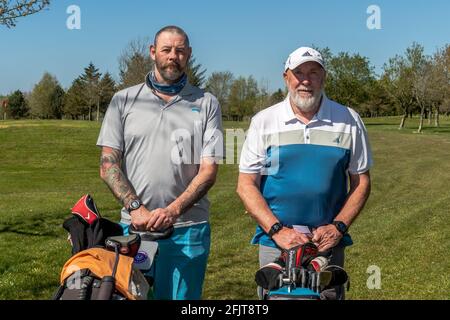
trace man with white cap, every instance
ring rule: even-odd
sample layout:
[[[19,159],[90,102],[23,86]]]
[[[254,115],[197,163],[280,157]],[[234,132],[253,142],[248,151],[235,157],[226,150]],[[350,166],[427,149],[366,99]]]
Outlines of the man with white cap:
[[[316,50],[302,46],[290,54],[286,61],[283,77],[289,92],[285,100],[260,112],[253,117],[241,155],[240,164],[240,171],[237,191],[247,210],[258,224],[252,243],[259,245],[259,263],[263,266],[275,260],[280,254],[280,249],[288,249],[312,240],[321,252],[331,251],[331,263],[344,267],[344,248],[354,243],[347,231],[362,209],[370,193],[370,179],[369,170],[372,164],[371,152],[366,130],[362,121],[355,111],[327,98],[324,92],[326,73],[325,64],[321,54]],[[336,288],[332,294],[329,293],[322,298],[344,299],[344,288]]]

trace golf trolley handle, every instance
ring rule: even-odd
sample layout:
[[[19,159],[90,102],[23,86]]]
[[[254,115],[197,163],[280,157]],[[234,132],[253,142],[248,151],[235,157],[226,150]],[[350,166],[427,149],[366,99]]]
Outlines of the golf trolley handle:
[[[167,229],[156,231],[144,231],[136,230],[134,226],[130,224],[129,230],[129,234],[138,234],[143,240],[152,241],[167,239],[172,235],[174,231],[174,227],[172,226],[168,227]]]

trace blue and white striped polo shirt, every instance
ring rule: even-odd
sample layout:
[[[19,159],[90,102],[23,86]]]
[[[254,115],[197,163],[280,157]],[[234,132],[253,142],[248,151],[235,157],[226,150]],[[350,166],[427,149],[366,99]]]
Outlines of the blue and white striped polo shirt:
[[[348,192],[348,174],[360,174],[368,171],[372,164],[371,152],[366,129],[358,114],[350,108],[341,105],[323,96],[322,103],[318,112],[306,126],[294,115],[288,96],[284,101],[262,111],[253,117],[241,155],[240,164],[240,172],[261,174],[261,192],[273,213],[285,225],[303,225],[314,227],[331,223],[344,205]],[[275,247],[275,243],[265,234],[259,225],[251,243]],[[342,241],[343,246],[352,244],[351,237],[347,236]]]

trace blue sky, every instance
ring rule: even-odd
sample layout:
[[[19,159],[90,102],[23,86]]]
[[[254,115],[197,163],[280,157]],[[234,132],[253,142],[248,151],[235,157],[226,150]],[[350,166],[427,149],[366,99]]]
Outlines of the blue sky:
[[[118,58],[129,41],[141,37],[153,37],[154,33],[165,25],[173,24],[181,26],[189,34],[196,61],[207,69],[207,75],[215,71],[230,71],[236,76],[254,76],[257,81],[265,82],[271,91],[284,87],[282,76],[283,63],[290,52],[303,45],[314,45],[320,47],[329,47],[334,53],[346,51],[367,56],[378,73],[384,63],[395,54],[402,54],[415,40],[423,45],[428,54],[450,42],[450,2],[446,0],[410,1],[352,0],[342,1],[334,0],[298,1],[226,0],[222,1],[206,0],[191,1],[121,0],[53,0],[49,10],[20,20],[13,30],[0,25],[0,94],[7,94],[16,89],[30,91],[46,70],[55,76],[66,89],[91,61],[103,72],[109,71],[118,80]],[[81,30],[70,30],[66,27],[67,9],[71,5],[78,5],[81,10]],[[379,5],[381,12],[381,30],[369,30],[365,24],[369,15],[366,11],[370,5]]]

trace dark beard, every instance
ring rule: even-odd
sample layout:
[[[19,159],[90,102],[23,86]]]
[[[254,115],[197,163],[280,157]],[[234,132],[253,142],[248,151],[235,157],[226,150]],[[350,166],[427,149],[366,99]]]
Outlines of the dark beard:
[[[177,63],[173,62],[171,67],[176,67],[170,71],[167,70],[169,66],[165,66],[157,62],[156,63],[156,67],[158,70],[164,81],[169,82],[173,82],[179,79],[180,79],[184,72],[183,68]]]

